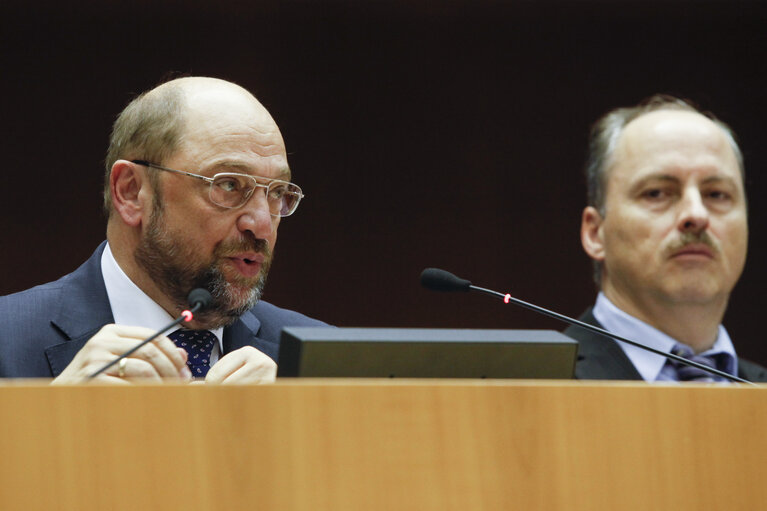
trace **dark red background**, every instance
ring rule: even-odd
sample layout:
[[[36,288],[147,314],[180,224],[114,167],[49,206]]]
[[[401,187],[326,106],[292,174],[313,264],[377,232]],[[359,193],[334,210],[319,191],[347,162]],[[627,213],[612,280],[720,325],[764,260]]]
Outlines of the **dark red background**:
[[[209,2],[78,2],[75,6],[6,0],[0,8],[0,43],[3,182],[0,214],[3,242],[0,252],[0,293],[8,293],[54,279],[78,266],[105,236],[100,207],[103,157],[112,120],[135,93],[148,89],[172,71],[232,79],[254,92],[276,117],[287,143],[295,179],[308,195],[295,216],[284,221],[265,299],[341,326],[561,328],[558,323],[480,296],[432,294],[419,288],[418,275],[425,266],[443,267],[484,285],[577,316],[594,298],[589,261],[580,249],[578,230],[584,199],[582,171],[588,126],[605,111],[660,91],[686,95],[715,112],[739,132],[746,159],[750,200],[751,246],[745,273],[733,296],[725,322],[742,355],[767,364],[761,321],[767,235],[762,197],[767,189],[763,127],[767,104],[767,6],[756,2],[550,2],[455,1]]]

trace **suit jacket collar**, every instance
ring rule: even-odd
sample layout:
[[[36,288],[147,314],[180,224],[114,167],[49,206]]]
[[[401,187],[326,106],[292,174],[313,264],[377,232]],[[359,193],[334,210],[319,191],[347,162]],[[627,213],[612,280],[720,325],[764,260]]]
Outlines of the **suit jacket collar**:
[[[51,317],[51,323],[61,334],[65,342],[49,347],[45,351],[54,377],[59,375],[85,343],[102,327],[114,321],[101,272],[100,261],[106,242],[103,242],[86,262],[73,272],[62,279],[58,304]]]
[[[261,325],[260,321],[251,311],[247,311],[234,323],[224,329],[223,344],[223,350],[225,354],[245,346],[253,346],[256,341],[256,337]]]
[[[571,326],[565,330],[565,334],[575,339],[579,342],[578,356],[576,364],[575,377],[579,379],[639,380],[643,379],[617,342],[605,336],[575,326]],[[584,322],[598,327],[603,328],[593,315],[592,309],[590,307],[579,319]]]

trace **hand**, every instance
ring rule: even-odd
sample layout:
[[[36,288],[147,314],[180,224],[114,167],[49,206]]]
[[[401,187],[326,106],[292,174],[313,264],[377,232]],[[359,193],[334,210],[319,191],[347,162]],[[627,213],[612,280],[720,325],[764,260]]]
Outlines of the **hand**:
[[[187,381],[191,380],[191,373],[186,364],[187,356],[185,350],[179,348],[165,336],[160,336],[126,358],[121,370],[118,362],[93,379],[101,383],[128,383],[135,380],[161,381],[167,378],[175,378]],[[105,326],[84,345],[71,362],[53,382],[55,384],[81,384],[88,380],[89,376],[120,355],[155,333],[152,329],[111,324]]]
[[[273,383],[276,378],[277,364],[269,357],[251,346],[247,346],[231,352],[227,354],[211,367],[205,379],[206,383],[240,384],[245,383]]]

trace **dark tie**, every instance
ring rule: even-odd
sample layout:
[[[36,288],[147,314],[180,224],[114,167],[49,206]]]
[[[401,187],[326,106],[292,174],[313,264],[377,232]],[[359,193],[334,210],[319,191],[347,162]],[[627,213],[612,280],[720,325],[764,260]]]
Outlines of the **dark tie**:
[[[214,345],[217,339],[214,334],[207,330],[190,330],[178,329],[167,336],[179,347],[185,349],[188,355],[187,364],[194,378],[204,378],[210,368],[210,359]]]
[[[706,372],[701,369],[683,364],[675,361],[671,361],[677,372],[678,380],[682,382],[724,382],[729,380],[722,377]],[[671,353],[714,369],[722,370],[719,363],[720,359],[717,355],[710,355],[704,356],[695,354],[691,348],[685,345],[678,344],[672,349]]]

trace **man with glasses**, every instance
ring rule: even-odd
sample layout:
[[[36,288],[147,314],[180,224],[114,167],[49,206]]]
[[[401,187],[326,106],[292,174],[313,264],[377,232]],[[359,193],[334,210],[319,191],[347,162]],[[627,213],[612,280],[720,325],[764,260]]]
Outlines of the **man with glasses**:
[[[741,274],[746,259],[748,230],[742,154],[728,126],[679,99],[658,94],[635,107],[615,109],[601,118],[592,129],[589,160],[587,164],[588,204],[582,215],[581,237],[583,248],[595,263],[595,279],[600,290],[595,306],[580,319],[665,353],[671,353],[750,381],[767,381],[765,368],[738,358],[725,328],[721,324],[731,292]],[[573,326],[565,331],[580,342],[576,378],[659,381],[728,381],[722,378]]]
[[[79,269],[57,281],[0,299],[0,314],[5,338],[0,345],[0,377],[54,377],[56,383],[79,383],[165,325],[188,307],[187,296],[192,289],[203,288],[211,293],[213,302],[180,329],[156,339],[95,377],[100,381],[118,383],[136,380],[203,380],[210,383],[269,382],[275,378],[279,336],[282,326],[317,326],[323,323],[260,301],[276,240],[280,219],[293,214],[304,194],[292,181],[283,139],[271,115],[250,93],[233,83],[211,78],[192,77],[172,80],[132,100],[115,122],[107,155],[104,197],[108,216],[107,239]]]

